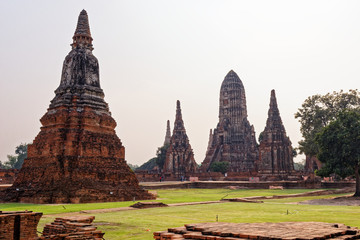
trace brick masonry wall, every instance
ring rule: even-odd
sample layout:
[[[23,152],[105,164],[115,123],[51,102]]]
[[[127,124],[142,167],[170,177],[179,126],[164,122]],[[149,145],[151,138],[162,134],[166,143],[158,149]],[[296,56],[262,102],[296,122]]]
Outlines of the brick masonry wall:
[[[12,184],[14,182],[18,172],[20,171],[17,169],[0,169],[0,185],[3,184]]]
[[[37,226],[42,215],[42,213],[24,212],[0,212],[0,240],[30,240],[38,238],[37,233]]]

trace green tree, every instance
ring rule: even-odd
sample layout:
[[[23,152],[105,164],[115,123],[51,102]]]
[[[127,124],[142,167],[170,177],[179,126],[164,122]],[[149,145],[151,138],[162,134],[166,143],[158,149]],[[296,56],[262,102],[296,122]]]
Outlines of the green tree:
[[[135,164],[133,164],[127,163],[127,164],[130,168],[130,169],[134,171],[138,168],[139,168],[139,166]]]
[[[156,166],[160,167],[158,168],[162,170],[166,160],[166,155],[169,144],[167,144],[160,147],[158,148],[156,152],[156,157],[152,158],[143,164],[139,167],[137,168],[140,170],[153,170]]]
[[[8,160],[5,163],[4,161],[3,167],[7,169],[19,169],[21,168],[24,161],[27,156],[27,150],[28,144],[24,143],[25,144],[21,143],[18,147],[17,145],[15,152],[18,155],[7,155]]]
[[[259,134],[258,141],[260,144],[263,139],[263,133],[265,132],[262,132]]]
[[[158,148],[157,152],[156,153],[156,164],[160,167],[158,168],[163,169],[163,167],[165,163],[167,150],[169,147],[169,145],[167,144],[163,146]]]
[[[305,164],[305,159],[301,160],[303,161],[298,162],[294,162],[294,169],[300,171],[300,170],[304,170]]]
[[[136,169],[141,170],[149,170],[149,171],[153,169],[155,169],[153,168],[157,166],[156,160],[158,159],[155,157],[151,159],[143,164],[139,167]]]
[[[336,119],[329,124],[316,136],[315,140],[317,143],[319,148],[318,159],[325,164],[323,166],[317,173],[319,176],[328,176],[333,173],[334,173],[343,178],[355,175],[356,181],[356,191],[354,196],[360,196],[359,165],[360,167],[360,113],[353,111],[345,111],[340,113]]]
[[[300,130],[304,139],[299,142],[299,148],[300,153],[303,153],[308,156],[316,156],[319,151],[318,146],[315,140],[316,134],[318,133],[332,121],[334,120],[339,113],[345,110],[351,110],[360,111],[360,92],[357,90],[350,90],[345,92],[341,91],[337,92],[328,93],[324,95],[315,95],[307,98],[299,109],[295,115],[295,118],[299,120],[301,126]]]
[[[14,167],[17,169],[20,169],[22,166],[24,161],[27,156],[27,152],[28,144],[24,143],[26,144],[21,143],[20,145],[16,147],[15,153],[17,154],[17,162],[16,162]]]
[[[225,173],[228,171],[229,166],[229,162],[228,162],[222,161],[224,162],[213,162],[210,166],[210,171],[216,172],[220,172],[224,174]]]
[[[14,169],[17,162],[17,157],[13,155],[7,155],[8,160],[3,164],[4,168],[7,169]]]

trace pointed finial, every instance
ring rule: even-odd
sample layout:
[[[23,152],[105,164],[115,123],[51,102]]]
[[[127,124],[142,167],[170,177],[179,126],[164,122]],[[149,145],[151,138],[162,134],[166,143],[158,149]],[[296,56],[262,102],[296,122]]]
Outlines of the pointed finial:
[[[93,38],[91,36],[88,17],[87,12],[83,9],[79,15],[76,29],[73,38],[73,43],[70,45],[74,48],[79,47],[84,47],[93,50],[92,46],[92,42]]]
[[[273,88],[271,91],[270,107],[271,108],[277,108],[277,103],[275,91]]]
[[[275,90],[273,88],[271,91],[271,97],[275,97],[276,98],[275,94]]]
[[[181,112],[180,102],[178,99],[177,101],[176,114],[175,118],[174,129],[173,131],[175,131],[175,128],[178,128],[179,123],[183,127],[182,113]]]
[[[227,76],[230,76],[236,74],[232,69],[228,72]]]
[[[241,82],[240,78],[239,77],[236,73],[235,71],[231,70],[230,70],[225,77],[224,80],[237,82]]]

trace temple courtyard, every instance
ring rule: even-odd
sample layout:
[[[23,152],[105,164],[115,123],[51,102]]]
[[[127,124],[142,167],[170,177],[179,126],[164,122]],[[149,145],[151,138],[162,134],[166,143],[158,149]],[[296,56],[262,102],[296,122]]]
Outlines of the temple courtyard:
[[[22,211],[26,210],[44,213],[38,226],[38,231],[41,232],[46,224],[53,222],[56,218],[76,216],[95,216],[94,225],[105,234],[104,239],[136,239],[140,240],[154,239],[154,232],[165,231],[169,228],[182,227],[186,224],[226,222],[231,223],[261,223],[270,222],[274,223],[285,222],[320,222],[344,224],[353,227],[360,227],[360,221],[358,217],[360,213],[360,199],[352,198],[350,191],[319,190],[307,189],[184,189],[159,189],[149,191],[157,196],[156,200],[140,201],[144,202],[161,202],[168,205],[167,207],[159,207],[140,209],[129,207],[139,201],[75,204],[36,204],[8,203],[0,204],[0,208],[4,211]]]

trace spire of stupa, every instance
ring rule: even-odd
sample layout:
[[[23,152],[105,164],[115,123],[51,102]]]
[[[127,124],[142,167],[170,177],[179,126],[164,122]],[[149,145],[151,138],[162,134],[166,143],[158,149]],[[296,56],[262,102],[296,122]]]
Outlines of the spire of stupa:
[[[268,114],[267,124],[266,127],[272,129],[276,128],[277,129],[281,131],[285,132],[285,129],[282,123],[281,116],[280,118],[280,113],[278,108],[277,101],[276,97],[275,90],[271,90],[271,94],[269,107]]]
[[[104,100],[104,93],[100,86],[99,65],[97,58],[92,54],[92,39],[89,26],[88,16],[85,10],[82,10],[78,18],[78,21],[75,33],[73,39],[72,49],[71,50],[64,60],[60,84],[55,93],[57,94],[51,103],[50,108],[61,106],[73,107],[76,106],[79,111],[85,106],[89,107],[90,106],[99,110],[106,114],[110,114],[107,103]]]
[[[270,106],[269,112],[270,111],[278,115],[279,115],[279,111],[278,109],[276,96],[274,88],[273,90],[271,90]]]
[[[176,115],[175,121],[174,123],[173,134],[174,136],[175,132],[180,131],[184,131],[185,133],[185,129],[182,117],[180,102],[181,101],[177,100]]]
[[[74,48],[79,47],[84,47],[93,50],[92,46],[92,42],[93,38],[92,39],[90,29],[89,22],[87,12],[84,10],[82,10],[78,18],[78,21],[76,29],[73,38],[73,43],[70,45]]]

